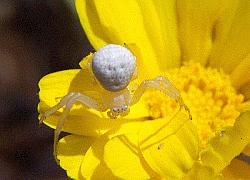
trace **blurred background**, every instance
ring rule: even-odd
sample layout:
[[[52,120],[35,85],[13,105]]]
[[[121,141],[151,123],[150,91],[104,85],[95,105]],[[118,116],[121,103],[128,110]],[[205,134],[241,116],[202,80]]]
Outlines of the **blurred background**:
[[[37,84],[41,77],[49,73],[61,70],[75,68],[79,68],[78,63],[83,57],[93,50],[86,37],[82,29],[75,10],[73,0],[0,0],[0,179],[63,179],[68,179],[64,170],[57,166],[54,161],[52,153],[53,137],[53,130],[43,125],[39,129],[38,120],[37,105],[39,101],[38,96],[39,89]]]

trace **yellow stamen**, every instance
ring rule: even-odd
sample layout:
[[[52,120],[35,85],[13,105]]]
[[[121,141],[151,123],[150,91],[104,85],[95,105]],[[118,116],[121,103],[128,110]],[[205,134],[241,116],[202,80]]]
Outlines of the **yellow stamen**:
[[[209,139],[217,133],[223,132],[223,128],[233,125],[236,118],[240,113],[239,108],[244,98],[242,94],[237,94],[231,83],[229,76],[216,69],[202,67],[200,64],[190,62],[178,69],[171,69],[165,74],[179,90],[183,98],[185,103],[190,109],[193,119],[193,123],[197,126],[202,148],[206,147]],[[148,92],[144,97],[144,99],[151,115],[152,119],[174,115],[179,105],[159,92]]]

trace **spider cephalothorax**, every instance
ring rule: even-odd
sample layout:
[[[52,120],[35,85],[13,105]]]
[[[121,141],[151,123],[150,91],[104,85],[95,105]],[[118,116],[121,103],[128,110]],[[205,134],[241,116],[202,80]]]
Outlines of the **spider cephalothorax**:
[[[190,119],[192,119],[189,109],[184,103],[179,92],[166,77],[158,76],[153,79],[143,81],[132,94],[127,87],[131,80],[136,77],[137,72],[136,61],[136,57],[124,46],[110,44],[101,48],[94,54],[90,60],[89,65],[90,70],[92,71],[96,79],[99,83],[107,92],[106,94],[100,94],[102,101],[98,102],[94,99],[84,94],[77,92],[70,92],[62,98],[59,103],[41,114],[40,122],[61,108],[65,107],[61,117],[58,122],[55,132],[54,141],[54,156],[57,161],[57,147],[58,139],[66,118],[75,102],[79,102],[88,107],[103,112],[107,111],[107,115],[112,119],[125,116],[129,113],[129,107],[137,103],[147,89],[153,89],[158,90],[170,97],[179,103],[180,107],[185,109],[189,114]]]

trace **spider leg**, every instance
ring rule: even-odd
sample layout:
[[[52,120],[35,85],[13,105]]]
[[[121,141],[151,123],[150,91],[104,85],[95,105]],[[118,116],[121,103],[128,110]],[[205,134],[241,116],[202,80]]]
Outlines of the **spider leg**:
[[[104,105],[98,104],[98,102],[91,98],[87,96],[77,92],[71,92],[62,98],[59,103],[42,113],[40,115],[39,122],[40,126],[46,118],[50,116],[50,115],[54,113],[59,109],[66,105],[66,104],[70,99],[75,98],[77,97],[77,101],[78,101],[87,106],[93,109],[95,109],[99,111],[104,111],[106,110],[105,107],[102,106]]]
[[[154,79],[150,80],[144,80],[134,93],[131,101],[131,105],[136,104],[140,99],[146,90],[151,89],[156,89],[175,100],[180,106],[180,109],[184,108],[188,113],[189,114],[189,118],[192,119],[192,117],[189,109],[185,104],[179,92],[166,77],[158,76]]]
[[[74,93],[74,95],[67,101],[63,112],[62,115],[59,120],[54,133],[54,157],[57,163],[58,164],[59,164],[59,160],[57,158],[57,149],[59,137],[66,119],[70,111],[70,110],[75,102],[80,102],[80,103],[85,105],[90,108],[95,109],[99,111],[104,111],[107,109],[102,105],[104,104],[99,104],[98,102],[91,98],[87,96],[80,93]]]
[[[108,110],[107,114],[110,119],[116,119],[117,118],[119,114],[117,112],[109,111]]]
[[[73,97],[76,96],[76,93],[72,92],[73,93],[70,93],[63,97],[58,104],[57,104],[46,111],[40,114],[39,122],[40,126],[46,118],[50,116],[50,115],[54,113],[59,109],[63,107],[67,102],[68,101]]]
[[[53,147],[54,151],[53,152],[54,158],[57,164],[59,165],[59,160],[57,158],[57,149],[59,137],[61,132],[66,119],[70,111],[70,110],[75,102],[76,102],[76,99],[78,95],[77,93],[76,95],[72,97],[68,100],[66,104],[63,112],[59,120],[58,121],[56,128],[54,132],[54,143]]]
[[[129,107],[128,109],[121,112],[120,115],[121,116],[123,117],[128,115],[130,111]]]
[[[107,108],[105,107],[103,103],[100,103],[90,97],[87,96],[79,93],[78,94],[77,98],[76,96],[76,101],[80,102],[80,103],[85,105],[90,108],[103,112],[106,111]]]
[[[180,106],[180,108],[183,108],[188,112],[189,116],[189,117],[192,121],[192,118],[190,110],[186,105],[183,100],[180,94],[180,93],[176,87],[165,77],[161,76],[158,76],[154,79],[159,82],[161,87],[160,91],[174,99]]]
[[[140,99],[146,90],[150,88],[150,87],[153,88],[158,86],[158,83],[152,80],[145,80],[138,86],[139,87],[135,90],[130,103],[131,106],[137,103]]]

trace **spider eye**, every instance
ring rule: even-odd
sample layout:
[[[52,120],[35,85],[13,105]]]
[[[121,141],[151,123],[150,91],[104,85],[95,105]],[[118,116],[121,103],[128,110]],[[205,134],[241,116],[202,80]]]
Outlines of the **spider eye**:
[[[112,111],[114,112],[118,112],[120,110],[117,108],[113,108]]]
[[[128,108],[128,106],[124,106],[123,108],[122,106],[122,111],[126,111]]]

